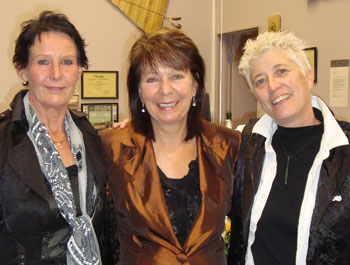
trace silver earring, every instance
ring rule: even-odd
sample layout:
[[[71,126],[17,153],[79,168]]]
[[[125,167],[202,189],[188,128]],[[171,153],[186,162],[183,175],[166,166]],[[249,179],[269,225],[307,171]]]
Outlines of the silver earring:
[[[143,113],[145,113],[145,107],[144,102],[142,102],[142,106],[141,111]]]
[[[192,107],[196,107],[196,100],[194,95],[192,98]]]
[[[23,83],[23,86],[27,86],[28,85],[28,81],[23,81],[22,85]]]

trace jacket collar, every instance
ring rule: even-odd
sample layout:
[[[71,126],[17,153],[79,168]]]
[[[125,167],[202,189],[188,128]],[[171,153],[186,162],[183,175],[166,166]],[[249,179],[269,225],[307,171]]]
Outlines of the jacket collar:
[[[203,142],[203,148],[206,154],[210,156],[217,156],[221,158],[222,160],[225,159],[226,154],[229,147],[229,142],[231,139],[226,140],[225,141],[221,135],[217,134],[217,128],[208,122],[204,120],[203,119],[201,123],[202,125],[202,131],[201,136],[200,136]]]

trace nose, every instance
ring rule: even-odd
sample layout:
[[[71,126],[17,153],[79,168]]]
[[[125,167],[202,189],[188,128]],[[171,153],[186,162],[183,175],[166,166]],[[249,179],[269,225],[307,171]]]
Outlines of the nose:
[[[166,79],[165,79],[161,81],[160,84],[161,87],[160,88],[162,94],[167,95],[172,93],[173,89],[170,81]]]
[[[61,65],[58,63],[53,63],[52,66],[52,75],[53,79],[57,80],[61,78],[62,75],[61,70]]]
[[[270,76],[268,79],[268,86],[271,91],[275,91],[276,90],[280,87],[280,83],[278,79],[279,78],[273,77],[275,76]]]

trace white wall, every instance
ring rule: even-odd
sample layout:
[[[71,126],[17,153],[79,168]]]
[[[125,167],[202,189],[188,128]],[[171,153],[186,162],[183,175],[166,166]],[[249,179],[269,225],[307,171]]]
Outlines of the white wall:
[[[309,45],[317,47],[318,51],[318,80],[313,90],[313,94],[317,95],[324,99],[329,105],[330,61],[336,59],[350,59],[350,31],[349,27],[350,23],[350,0],[298,0],[292,1],[262,0],[247,0],[243,1],[225,0],[221,0],[224,6],[223,11],[223,32],[226,33],[255,27],[259,27],[259,32],[263,32],[267,30],[267,24],[268,16],[279,14],[281,17],[281,24],[282,30],[289,30],[295,32],[297,35],[306,40]],[[332,108],[337,118],[350,121],[350,107],[346,108]],[[216,32],[220,34],[219,21],[219,17],[217,14],[217,23]]]
[[[71,21],[77,28],[87,43],[87,52],[90,62],[90,70],[114,70],[119,71],[119,118],[123,119],[129,116],[127,100],[126,79],[127,56],[131,46],[141,32],[121,11],[107,0],[52,0],[48,1],[42,0],[1,0],[0,17],[0,33],[1,37],[0,46],[0,63],[1,67],[0,76],[1,83],[0,90],[0,113],[7,108],[14,95],[22,88],[21,81],[17,76],[12,63],[12,59],[14,48],[14,43],[20,31],[20,23],[37,15],[43,10],[47,9],[64,13],[69,17]],[[196,43],[207,64],[208,73],[212,72],[211,54],[212,0],[169,0],[166,16],[171,17],[181,17],[182,28]],[[207,83],[211,83],[211,76],[208,74]]]

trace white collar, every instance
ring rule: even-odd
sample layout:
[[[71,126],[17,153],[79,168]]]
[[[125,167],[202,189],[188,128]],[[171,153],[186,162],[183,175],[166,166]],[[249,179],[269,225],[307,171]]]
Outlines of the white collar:
[[[325,149],[330,150],[338,146],[345,145],[349,144],[349,141],[328,107],[321,99],[315,96],[312,96],[312,106],[318,109],[322,112],[324,123],[324,131],[323,135],[322,140],[325,144]],[[272,137],[275,131],[277,130],[278,126],[268,114],[264,114],[254,126],[252,132],[259,134],[263,136],[268,139]]]

